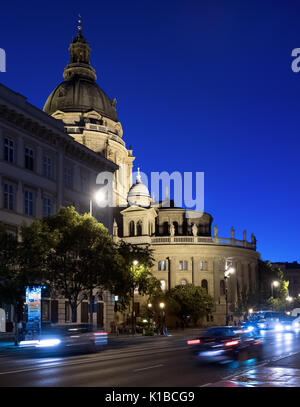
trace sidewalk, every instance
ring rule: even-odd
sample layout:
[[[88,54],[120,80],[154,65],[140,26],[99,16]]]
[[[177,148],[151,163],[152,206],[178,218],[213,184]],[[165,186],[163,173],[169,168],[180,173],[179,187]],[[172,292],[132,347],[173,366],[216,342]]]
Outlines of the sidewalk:
[[[263,367],[257,367],[250,370],[239,375],[230,377],[225,380],[210,384],[209,384],[204,387],[300,387],[300,369],[290,368],[284,368],[261,366]]]

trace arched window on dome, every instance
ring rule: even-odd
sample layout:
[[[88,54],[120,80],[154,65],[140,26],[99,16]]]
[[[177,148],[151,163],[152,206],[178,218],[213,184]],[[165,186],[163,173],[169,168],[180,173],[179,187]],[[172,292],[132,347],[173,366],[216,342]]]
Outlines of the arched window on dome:
[[[169,226],[168,222],[164,222],[163,225],[163,235],[169,235]]]
[[[201,287],[205,289],[208,294],[208,283],[206,279],[204,279],[203,281],[202,279],[201,286]]]
[[[173,222],[175,234],[176,236],[179,235],[179,227],[178,222]]]
[[[129,236],[132,236],[130,237],[134,236],[134,230],[135,228],[134,221],[130,221],[129,226]]]
[[[137,236],[142,236],[142,222],[140,221],[138,221],[137,226]]]

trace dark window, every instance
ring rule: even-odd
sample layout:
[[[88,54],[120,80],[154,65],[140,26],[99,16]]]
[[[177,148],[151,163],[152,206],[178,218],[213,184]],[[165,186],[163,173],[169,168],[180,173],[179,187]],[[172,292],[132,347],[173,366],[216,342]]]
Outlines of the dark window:
[[[45,177],[52,178],[53,176],[53,162],[52,158],[48,156],[44,156],[43,159],[43,174]]]
[[[179,235],[179,229],[178,222],[173,222],[174,227],[175,231],[175,235]]]
[[[31,191],[26,190],[25,193],[24,197],[25,197],[24,207],[24,211],[26,215],[33,216],[33,211],[34,213],[33,206],[33,192]]]
[[[43,217],[50,216],[51,216],[52,210],[52,203],[50,198],[43,198]]]
[[[14,208],[14,186],[10,184],[4,184],[4,208],[6,209],[13,210]]]
[[[207,280],[203,279],[205,280],[202,280],[201,285],[201,287],[205,289],[207,293],[208,291],[208,284]]]
[[[137,236],[141,236],[142,234],[142,224],[143,223],[139,222],[137,224]]]
[[[30,170],[33,171],[34,169],[34,154],[33,149],[26,147],[25,150],[25,168]]]
[[[81,321],[82,323],[86,323],[90,322],[87,320],[89,319],[88,316],[88,302],[82,302],[81,305]]]
[[[129,226],[129,234],[130,236],[134,236],[134,221],[130,221]]]
[[[14,160],[14,141],[10,139],[6,138],[4,138],[4,160],[9,162],[13,162]]]
[[[169,235],[169,226],[168,222],[164,222],[163,225],[163,235]]]
[[[58,300],[51,300],[51,322],[53,323],[57,323],[58,321]]]
[[[64,183],[66,187],[71,188],[73,187],[73,172],[71,167],[65,167],[64,170]]]

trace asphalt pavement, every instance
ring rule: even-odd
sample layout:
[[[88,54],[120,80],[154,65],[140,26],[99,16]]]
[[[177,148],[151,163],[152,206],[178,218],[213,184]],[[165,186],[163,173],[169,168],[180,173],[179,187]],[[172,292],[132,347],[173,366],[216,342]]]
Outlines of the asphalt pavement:
[[[196,335],[197,330],[170,333],[167,337],[157,336],[153,337],[131,336],[109,338],[110,345],[102,351],[95,354],[73,354],[68,356],[52,354],[44,355],[28,351],[14,351],[8,352],[2,347],[0,354],[0,386],[35,387],[139,387],[277,387],[300,387],[300,334],[274,333],[268,332],[264,334],[264,356],[263,361],[259,363],[255,360],[246,361],[240,364],[236,362],[222,365],[203,365],[192,358],[186,340]]]

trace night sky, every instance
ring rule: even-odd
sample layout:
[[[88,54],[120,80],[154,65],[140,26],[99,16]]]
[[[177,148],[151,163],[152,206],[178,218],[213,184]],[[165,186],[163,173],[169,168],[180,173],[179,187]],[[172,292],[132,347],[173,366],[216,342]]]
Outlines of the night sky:
[[[68,45],[77,32],[77,15],[82,14],[83,34],[92,48],[91,64],[96,70],[98,78],[97,82],[111,98],[117,98],[117,111],[124,130],[124,139],[127,146],[132,145],[136,162],[146,174],[152,171],[205,171],[205,211],[211,213],[222,237],[230,237],[230,227],[234,226],[237,238],[242,240],[242,232],[246,228],[248,241],[253,231],[258,241],[258,250],[264,260],[279,261],[300,261],[300,242],[299,189],[300,73],[294,73],[291,68],[291,50],[300,47],[300,2],[295,0],[234,1],[194,0],[87,1],[55,2],[6,2],[1,5],[0,48],[5,49],[7,57],[7,73],[0,73],[0,82],[27,97],[30,103],[42,108],[49,94],[62,80],[63,69],[69,61]]]

